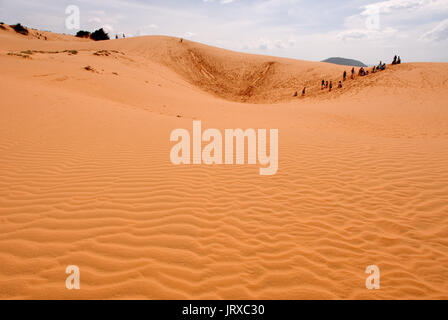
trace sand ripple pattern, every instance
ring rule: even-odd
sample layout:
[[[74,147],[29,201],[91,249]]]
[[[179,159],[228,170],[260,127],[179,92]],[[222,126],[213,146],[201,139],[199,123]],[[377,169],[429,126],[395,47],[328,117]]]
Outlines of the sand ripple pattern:
[[[133,42],[121,42],[120,57],[91,55],[94,44],[81,42],[87,49],[76,55],[37,55],[25,62],[16,57],[0,55],[0,67],[9,81],[2,82],[0,117],[0,298],[109,299],[431,299],[448,299],[448,177],[447,110],[443,99],[426,100],[433,96],[446,97],[445,81],[427,81],[419,92],[413,87],[417,82],[406,78],[409,72],[414,79],[421,69],[418,64],[393,73],[391,82],[381,75],[375,80],[365,80],[366,87],[356,84],[328,101],[320,96],[294,103],[273,105],[253,105],[225,101],[205,93],[163,66],[147,62],[153,52],[139,53],[137,49],[158,46]],[[169,133],[176,128],[191,128],[192,119],[201,119],[205,126],[219,128],[279,128],[279,173],[271,177],[260,177],[256,166],[173,166],[169,160]],[[381,269],[381,290],[371,292],[365,288],[365,268],[375,264]],[[65,267],[76,264],[81,269],[81,290],[66,290]],[[263,73],[264,78],[243,79],[254,86],[268,85],[279,69],[277,61]],[[207,47],[191,51],[202,54],[183,58],[202,61],[207,75]],[[87,63],[99,71],[95,73],[83,70]],[[261,66],[265,58],[256,58],[254,65]],[[306,62],[298,62],[297,70],[306,67]],[[50,49],[32,42],[40,51]],[[50,44],[67,49],[68,44]],[[441,80],[446,73],[443,69],[438,74]],[[226,52],[220,52],[221,59],[226,60]],[[390,87],[402,78],[400,86]],[[253,87],[254,98],[260,89]],[[243,62],[251,56],[240,56]],[[131,56],[124,63],[122,56]]]

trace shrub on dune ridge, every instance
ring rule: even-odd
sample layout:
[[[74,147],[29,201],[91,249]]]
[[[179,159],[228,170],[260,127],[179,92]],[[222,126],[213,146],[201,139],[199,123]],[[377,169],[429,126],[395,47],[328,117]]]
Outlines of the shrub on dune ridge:
[[[15,24],[17,25],[11,25],[11,26],[16,32],[24,35],[28,35],[28,30],[19,23]]]
[[[97,30],[90,35],[90,38],[96,41],[109,40],[110,40],[109,35],[105,32],[103,28]]]
[[[83,38],[90,38],[91,33],[87,31],[86,31],[81,30],[77,32],[76,37]]]
[[[77,32],[76,37],[83,38],[89,38],[96,41],[109,40],[110,40],[109,34],[105,32],[103,28],[97,30],[92,33],[88,31],[84,31],[82,30]]]

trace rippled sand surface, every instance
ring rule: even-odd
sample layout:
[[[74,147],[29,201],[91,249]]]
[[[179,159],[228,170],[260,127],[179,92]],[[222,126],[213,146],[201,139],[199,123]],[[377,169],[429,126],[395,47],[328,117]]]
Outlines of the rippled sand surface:
[[[146,37],[104,42],[92,42],[49,33],[46,41],[0,29],[0,299],[406,299],[448,299],[448,64],[406,64],[388,67],[386,71],[344,83],[344,88],[329,93],[318,88],[321,78],[338,80],[346,68],[328,64],[241,54],[167,37]],[[260,177],[257,166],[173,166],[170,161],[170,132],[178,127],[192,130],[192,120],[201,120],[204,128],[279,128],[279,172],[273,177]],[[81,272],[81,291],[65,289],[66,266],[78,265]],[[381,270],[381,290],[367,290],[365,268],[376,264]],[[307,97],[291,97],[307,83]]]

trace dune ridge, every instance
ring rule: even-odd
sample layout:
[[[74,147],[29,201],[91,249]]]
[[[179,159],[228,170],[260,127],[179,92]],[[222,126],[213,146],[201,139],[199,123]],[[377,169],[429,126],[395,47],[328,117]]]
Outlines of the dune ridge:
[[[21,36],[7,30],[0,30],[1,106],[0,115],[0,299],[391,299],[448,299],[448,110],[448,64],[403,64],[371,76],[347,82],[343,89],[330,93],[319,90],[320,78],[339,79],[346,68],[327,64],[242,54],[168,37],[150,37],[96,42],[45,33],[47,40]],[[201,120],[204,128],[279,128],[279,172],[271,178],[259,177],[257,168],[248,166],[173,166],[169,159],[169,134],[175,128],[190,128],[193,120]],[[365,267],[374,264],[381,268],[381,290],[373,291],[365,289]],[[65,267],[74,264],[81,268],[81,291],[65,289]],[[291,96],[305,84],[311,89],[305,98]],[[11,54],[29,50],[36,50],[26,58]]]

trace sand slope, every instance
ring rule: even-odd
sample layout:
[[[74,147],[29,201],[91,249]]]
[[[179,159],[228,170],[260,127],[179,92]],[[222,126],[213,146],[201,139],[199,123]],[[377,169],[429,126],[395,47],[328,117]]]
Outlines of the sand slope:
[[[0,298],[111,299],[115,298],[176,299],[313,299],[448,298],[448,64],[403,64],[371,76],[347,82],[344,88],[330,94],[317,88],[322,77],[338,81],[345,67],[309,62],[241,54],[165,37],[148,37],[102,42],[94,42],[46,33],[48,40],[18,35],[9,30],[0,30],[0,234]],[[202,166],[175,167],[169,162],[170,132],[177,128],[191,128],[193,119],[202,120],[204,128],[278,128],[280,133],[280,171],[273,177],[259,177],[257,166],[212,167]],[[65,290],[65,267],[74,264],[81,268],[81,291]],[[365,290],[365,267],[374,264],[381,268],[381,291]],[[306,84],[311,88],[305,98],[292,98],[292,94]]]

